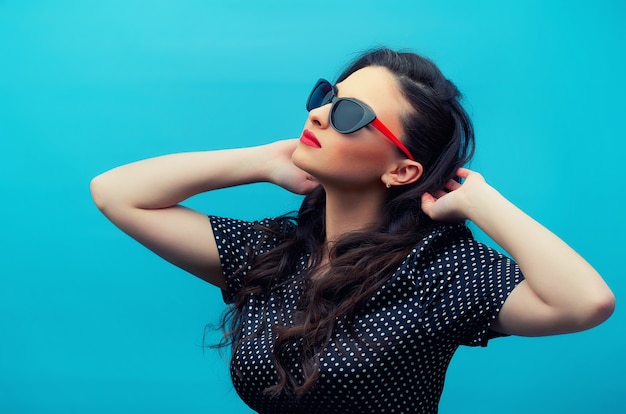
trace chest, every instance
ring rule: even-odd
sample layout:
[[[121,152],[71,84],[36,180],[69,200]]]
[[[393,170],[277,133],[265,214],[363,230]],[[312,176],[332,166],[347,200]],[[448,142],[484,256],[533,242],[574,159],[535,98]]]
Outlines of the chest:
[[[376,298],[355,318],[351,328],[340,322],[335,327],[333,338],[320,355],[318,367],[320,375],[314,391],[299,401],[283,396],[271,398],[262,391],[276,382],[278,377],[273,362],[272,349],[275,337],[271,327],[278,323],[292,323],[295,310],[301,288],[291,287],[288,294],[265,301],[251,300],[246,309],[248,317],[243,326],[243,332],[250,336],[238,346],[230,363],[235,389],[249,405],[260,412],[307,412],[302,405],[329,407],[327,412],[384,412],[383,408],[374,406],[392,397],[409,403],[417,392],[426,396],[435,396],[440,394],[446,369],[457,346],[432,330],[432,321],[427,317],[415,291],[415,285],[409,280],[406,285],[396,286],[393,294],[383,294]],[[299,345],[295,343],[286,351],[293,356],[287,368],[295,378],[301,378],[302,374],[297,350]]]

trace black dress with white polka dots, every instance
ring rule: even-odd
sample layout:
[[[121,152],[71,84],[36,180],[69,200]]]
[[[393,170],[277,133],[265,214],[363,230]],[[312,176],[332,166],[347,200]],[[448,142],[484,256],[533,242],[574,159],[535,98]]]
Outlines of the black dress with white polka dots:
[[[390,278],[357,314],[349,330],[341,320],[336,323],[334,336],[321,354],[319,365],[320,376],[313,390],[299,399],[285,393],[275,397],[263,392],[267,387],[275,384],[277,377],[272,360],[273,334],[269,326],[290,323],[304,283],[301,276],[309,257],[304,254],[289,283],[274,290],[268,300],[252,295],[246,306],[242,323],[243,336],[252,334],[266,321],[264,333],[242,343],[231,360],[231,373],[235,389],[246,404],[259,413],[275,414],[340,413],[436,413],[448,365],[458,345],[486,346],[488,340],[498,335],[489,329],[509,294],[523,277],[516,263],[498,252],[474,240],[469,229],[463,225],[442,224],[416,245]],[[248,269],[246,246],[258,246],[259,255],[277,245],[281,241],[254,227],[254,223],[211,216],[211,221],[227,286],[223,293],[225,302],[230,303],[240,287]],[[295,357],[289,370],[297,377],[299,371],[298,362]],[[245,270],[232,276],[238,268]]]

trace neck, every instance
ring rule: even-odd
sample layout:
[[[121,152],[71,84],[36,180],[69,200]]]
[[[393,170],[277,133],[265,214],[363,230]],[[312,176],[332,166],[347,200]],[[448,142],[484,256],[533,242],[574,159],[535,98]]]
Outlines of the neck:
[[[329,246],[338,240],[341,236],[351,232],[365,230],[375,225],[379,219],[385,195],[385,190],[377,188],[362,188],[357,190],[353,190],[325,188],[326,192],[326,242]]]

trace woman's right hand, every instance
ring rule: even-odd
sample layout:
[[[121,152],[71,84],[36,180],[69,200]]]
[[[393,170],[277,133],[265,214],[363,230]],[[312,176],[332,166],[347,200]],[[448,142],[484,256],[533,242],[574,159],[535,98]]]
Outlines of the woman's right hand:
[[[235,149],[171,154],[135,162],[115,168],[94,178],[91,183],[92,195],[97,206],[119,228],[166,260],[215,285],[225,288],[225,280],[222,273],[219,255],[210,222],[205,214],[184,207],[178,204],[194,195],[207,191],[257,182],[271,182],[295,193],[305,194],[313,190],[318,184],[310,175],[295,166],[290,157],[298,144],[297,139],[292,139],[259,146]]]
[[[269,181],[287,190],[297,194],[308,194],[319,185],[315,178],[293,164],[291,157],[298,144],[298,139],[289,139],[275,142],[267,145],[271,150],[273,164],[270,173]]]

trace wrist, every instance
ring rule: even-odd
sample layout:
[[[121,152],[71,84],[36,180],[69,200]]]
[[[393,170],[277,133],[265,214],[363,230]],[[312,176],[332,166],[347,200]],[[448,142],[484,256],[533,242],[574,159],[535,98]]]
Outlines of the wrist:
[[[283,181],[285,181],[285,171],[289,171],[289,169],[292,165],[291,156],[295,148],[293,144],[293,140],[282,140],[263,145],[260,147],[259,160],[261,160],[262,168],[263,181],[269,182],[278,185],[282,185]]]
[[[501,194],[493,187],[484,181],[480,186],[466,196],[463,211],[463,215],[469,220],[480,226],[481,222],[482,222],[494,213],[493,208],[497,208],[497,204],[504,200]]]
[[[249,165],[253,167],[255,171],[256,182],[274,182],[273,175],[277,161],[276,151],[274,143],[270,143],[251,148],[251,157],[249,160],[250,164]]]

